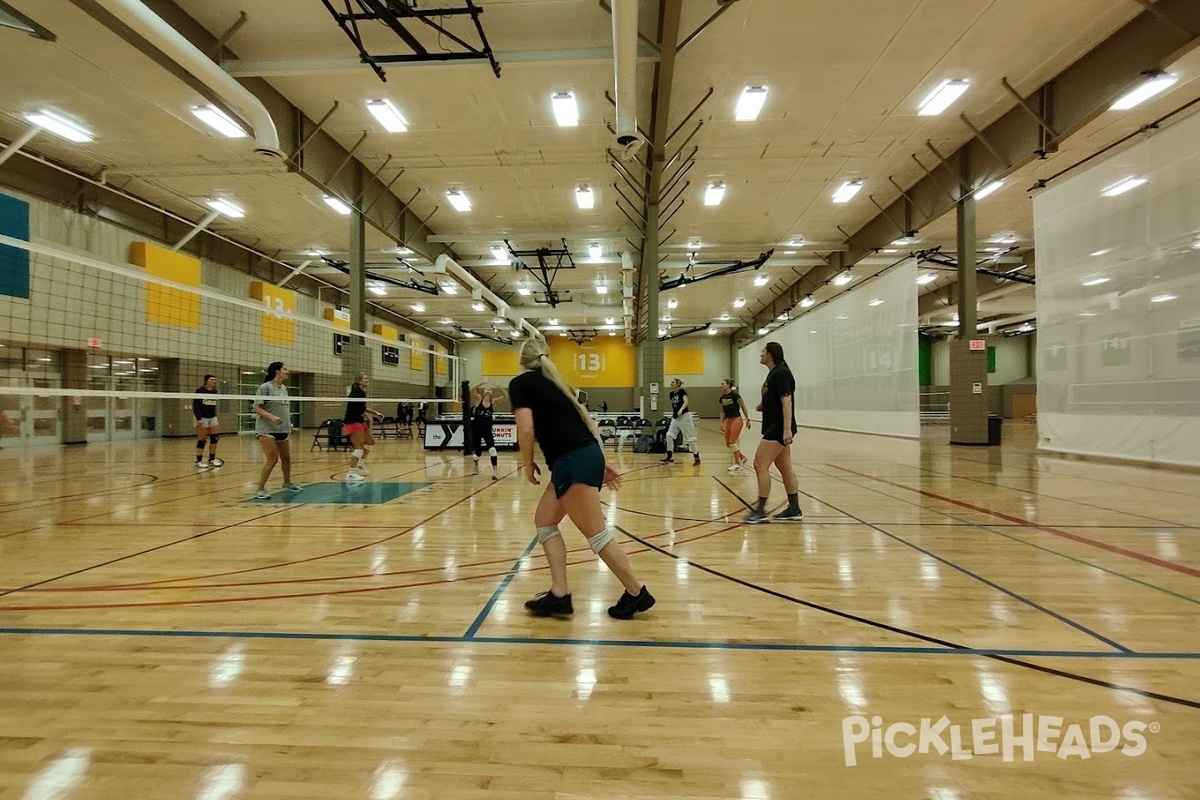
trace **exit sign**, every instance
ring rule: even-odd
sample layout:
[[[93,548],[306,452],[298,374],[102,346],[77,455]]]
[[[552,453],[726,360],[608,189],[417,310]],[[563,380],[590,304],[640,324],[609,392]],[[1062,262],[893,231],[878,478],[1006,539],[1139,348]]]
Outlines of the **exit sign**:
[[[969,345],[969,349],[972,351],[986,351],[986,340],[970,340]]]
[[[98,337],[89,337],[87,341],[88,346],[92,348],[98,348],[102,346],[102,340]]]

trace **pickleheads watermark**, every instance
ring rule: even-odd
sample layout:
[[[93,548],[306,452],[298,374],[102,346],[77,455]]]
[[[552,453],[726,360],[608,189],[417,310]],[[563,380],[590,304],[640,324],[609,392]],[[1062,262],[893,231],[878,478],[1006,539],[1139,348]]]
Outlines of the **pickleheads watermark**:
[[[1066,724],[1063,717],[1027,714],[1017,716],[1009,714],[990,718],[974,719],[967,725],[954,724],[946,717],[920,719],[917,725],[903,721],[887,723],[880,717],[850,716],[842,720],[843,742],[846,766],[856,766],[859,756],[859,746],[868,743],[871,758],[883,759],[885,752],[892,757],[904,758],[917,754],[949,755],[955,761],[988,756],[1000,756],[1006,762],[1021,760],[1032,762],[1039,753],[1051,754],[1060,759],[1078,758],[1084,760],[1099,754],[1118,752],[1127,757],[1136,757],[1147,751],[1146,733],[1159,733],[1159,723],[1134,720],[1121,724],[1109,716],[1093,716],[1085,724],[1077,723]]]

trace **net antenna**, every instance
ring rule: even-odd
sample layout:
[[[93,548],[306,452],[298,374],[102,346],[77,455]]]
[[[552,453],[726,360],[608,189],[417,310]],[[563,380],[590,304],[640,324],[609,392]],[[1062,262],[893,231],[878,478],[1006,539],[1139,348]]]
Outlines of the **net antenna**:
[[[665,291],[709,279],[750,270],[758,270],[774,255],[773,248],[750,261],[736,260],[695,261],[693,253],[689,257],[689,261],[682,274],[676,278],[662,281],[660,285],[660,291]],[[719,267],[707,273],[696,275],[694,271],[694,266],[715,266]]]
[[[438,8],[418,8],[418,0],[341,0],[344,12],[335,7],[336,0],[320,0],[358,51],[362,62],[372,68],[381,81],[386,82],[387,78],[383,65],[478,60],[487,60],[496,76],[500,78],[501,68],[489,43],[480,20],[484,10],[476,5],[474,0],[461,0],[462,5]],[[370,53],[365,40],[372,37],[377,29],[366,30],[360,23],[377,23],[395,35],[410,52],[398,53]],[[446,27],[446,18],[468,17],[473,25],[479,44],[472,44]],[[430,30],[437,34],[430,42],[423,42],[413,31],[419,30],[429,35]],[[450,44],[457,45],[459,49],[449,49]]]
[[[556,307],[560,303],[571,301],[569,290],[555,290],[552,284],[560,269],[575,269],[576,265],[564,238],[560,240],[562,244],[561,249],[541,248],[525,250],[516,250],[506,238],[505,243],[509,253],[518,265],[530,272],[543,288],[543,292],[534,295],[536,302]],[[536,258],[538,267],[534,268],[525,259]],[[555,259],[553,267],[550,263],[551,259]]]

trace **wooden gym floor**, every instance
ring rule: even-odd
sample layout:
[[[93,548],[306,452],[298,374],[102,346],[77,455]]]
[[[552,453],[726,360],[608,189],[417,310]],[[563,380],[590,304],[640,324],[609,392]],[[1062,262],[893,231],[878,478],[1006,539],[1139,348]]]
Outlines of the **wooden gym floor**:
[[[251,502],[260,457],[250,437],[222,439],[223,470],[196,474],[188,439],[0,452],[0,798],[540,798],[890,798],[1124,798],[1200,798],[1200,474],[1073,461],[1036,453],[1033,426],[1006,423],[1004,448],[950,448],[945,428],[930,428],[921,442],[804,430],[795,449],[804,523],[741,526],[754,475],[732,476],[713,421],[704,421],[700,468],[625,451],[614,455],[627,481],[608,509],[637,570],[659,599],[653,611],[625,623],[604,614],[621,589],[566,524],[576,616],[569,621],[528,618],[521,603],[550,583],[531,526],[538,491],[518,478],[514,453],[501,453],[501,481],[470,475],[470,460],[390,439],[377,446],[367,487],[342,487],[345,454],[309,452],[310,432],[296,442],[297,497]],[[784,501],[776,481],[771,506]]]

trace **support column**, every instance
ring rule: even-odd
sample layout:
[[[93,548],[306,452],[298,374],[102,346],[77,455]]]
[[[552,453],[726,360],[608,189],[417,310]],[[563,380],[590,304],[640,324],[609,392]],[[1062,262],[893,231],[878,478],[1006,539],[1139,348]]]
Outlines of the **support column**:
[[[968,194],[960,199],[957,208],[957,289],[959,326],[957,339],[950,343],[950,412],[951,444],[966,445],[986,445],[988,441],[987,370],[987,351],[970,351],[970,340],[977,337],[977,281],[976,268],[977,239],[975,199]]]
[[[661,417],[664,405],[667,401],[667,392],[664,382],[663,346],[657,335],[660,314],[659,309],[659,277],[658,273],[659,257],[658,247],[659,207],[656,202],[649,202],[646,207],[647,211],[646,235],[644,239],[641,280],[646,303],[643,313],[645,332],[638,349],[639,363],[642,384],[639,388],[639,394],[642,400],[642,416],[654,422]],[[652,396],[650,392],[651,387],[657,387],[659,392]]]
[[[62,410],[62,444],[87,444],[87,399],[83,400],[80,404],[76,405],[73,398],[68,398],[59,406]],[[64,388],[87,389],[88,385],[87,352],[82,350],[67,349],[62,351],[62,383]]]
[[[349,218],[349,309],[351,320],[351,341],[342,350],[342,375],[347,386],[360,374],[371,375],[370,362],[371,347],[362,336],[354,335],[366,331],[365,296],[366,292],[365,247],[365,237],[366,219],[356,206]],[[354,171],[354,191],[357,197],[361,190],[362,174],[361,166],[357,165]]]

